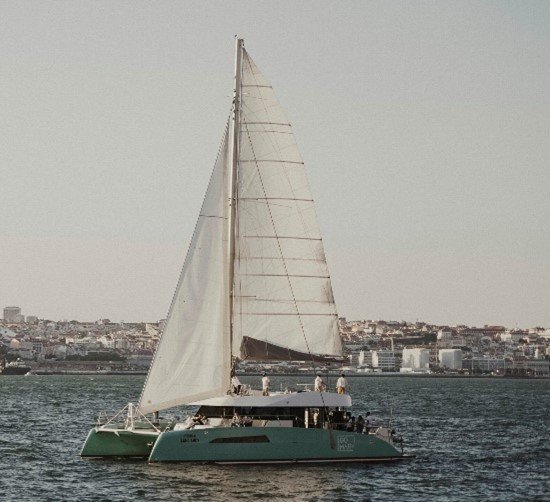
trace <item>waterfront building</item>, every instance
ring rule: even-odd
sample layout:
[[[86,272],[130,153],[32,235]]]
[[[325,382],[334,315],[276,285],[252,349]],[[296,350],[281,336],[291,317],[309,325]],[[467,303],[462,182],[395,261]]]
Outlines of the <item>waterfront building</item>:
[[[549,375],[550,373],[549,361],[545,359],[528,359],[524,357],[514,359],[513,364],[513,370],[518,371],[521,373],[525,372],[527,373],[531,373],[535,375]]]
[[[462,364],[462,368],[469,370],[473,372],[492,372],[497,371],[502,372],[512,367],[512,362],[507,362],[505,358],[501,357],[473,357],[469,359],[463,359]]]
[[[16,319],[21,315],[21,311],[20,307],[10,306],[3,308],[3,318],[5,322],[10,323],[15,323],[20,322]]]
[[[404,348],[402,359],[401,372],[429,372],[430,353],[430,349],[418,348]]]
[[[368,366],[372,367],[372,351],[366,351],[362,350],[359,352],[358,361],[358,366]]]
[[[439,352],[439,363],[440,367],[452,370],[458,370],[462,369],[462,349],[440,349]]]
[[[350,366],[358,366],[359,362],[359,354],[361,353],[355,352],[354,352],[349,355],[349,362]]]
[[[550,362],[545,359],[528,359],[525,365],[527,370],[531,371],[536,375],[550,375]]]
[[[372,351],[372,366],[383,371],[395,371],[396,367],[395,355],[393,350],[386,350],[376,350]]]

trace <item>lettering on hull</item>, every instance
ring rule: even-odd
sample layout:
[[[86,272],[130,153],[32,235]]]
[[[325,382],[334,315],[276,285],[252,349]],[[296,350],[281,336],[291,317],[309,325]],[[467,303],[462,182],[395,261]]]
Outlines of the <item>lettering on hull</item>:
[[[355,440],[356,438],[354,436],[350,435],[351,436],[340,436],[338,437],[337,446],[337,451],[348,452],[350,452],[354,451],[355,445]]]

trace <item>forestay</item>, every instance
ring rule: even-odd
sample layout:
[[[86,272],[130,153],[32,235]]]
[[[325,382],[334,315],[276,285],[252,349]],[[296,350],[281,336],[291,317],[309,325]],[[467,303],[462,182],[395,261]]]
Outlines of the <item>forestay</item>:
[[[228,385],[230,355],[222,353],[223,341],[227,336],[227,300],[228,296],[227,277],[228,198],[227,187],[228,129],[226,129],[205,197],[159,344],[140,398],[139,409],[143,414],[172,407],[194,401],[224,394]]]
[[[252,354],[242,348],[242,342],[250,339],[265,342],[266,351],[270,344],[307,354],[342,355],[337,316],[328,269],[314,207],[314,203],[306,177],[304,165],[293,136],[292,129],[271,87],[245,50],[243,59],[239,134],[238,177],[235,273],[234,280],[234,306],[233,353],[241,357],[264,358],[262,354]],[[247,345],[261,348],[262,344],[254,343]],[[269,358],[278,358],[273,351]],[[283,357],[291,352],[282,351]]]

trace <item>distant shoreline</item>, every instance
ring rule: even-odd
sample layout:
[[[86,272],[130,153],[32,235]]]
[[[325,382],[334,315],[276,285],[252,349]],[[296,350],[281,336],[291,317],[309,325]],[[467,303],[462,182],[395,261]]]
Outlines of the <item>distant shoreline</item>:
[[[550,376],[502,375],[466,375],[444,374],[406,373],[348,373],[344,372],[347,378],[358,377],[371,377],[375,378],[380,377],[390,377],[401,378],[405,377],[422,378],[439,378],[462,379],[474,378],[483,379],[525,379],[548,380]],[[277,376],[286,377],[290,376],[295,377],[303,376],[310,377],[315,377],[317,372],[289,373],[271,373],[267,372],[268,375],[273,377]],[[257,373],[239,373],[236,375],[240,377],[257,376],[261,376],[264,374],[259,372]],[[328,377],[338,377],[342,372],[328,373]],[[321,372],[321,376],[327,376],[326,372]]]
[[[401,373],[346,373],[346,377],[351,378],[377,378],[381,377],[402,378],[410,377],[417,378],[425,378],[470,379],[511,379],[534,380],[550,380],[550,376],[503,375],[467,375],[445,374]],[[80,371],[76,370],[56,371],[38,370],[33,372],[28,376],[58,376],[62,375],[73,376],[146,376],[148,371]],[[273,373],[267,372],[271,377],[304,377],[313,378],[318,373],[314,372]],[[263,372],[257,372],[253,373],[238,373],[237,377],[258,377],[262,376]],[[336,377],[340,375],[340,372],[328,373],[328,377]],[[23,375],[0,375],[1,376],[25,376]],[[326,377],[327,372],[321,374]]]

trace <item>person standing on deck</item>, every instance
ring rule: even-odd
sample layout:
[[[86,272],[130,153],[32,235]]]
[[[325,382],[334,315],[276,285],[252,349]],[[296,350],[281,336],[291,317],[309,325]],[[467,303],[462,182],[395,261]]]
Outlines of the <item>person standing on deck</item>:
[[[242,386],[237,376],[233,375],[231,379],[232,390],[233,394],[241,395]]]
[[[313,414],[313,416],[314,428],[318,428],[319,424],[319,411],[320,410],[316,409]]]
[[[344,394],[346,393],[347,381],[346,381],[344,373],[342,373],[340,377],[337,381],[336,389],[337,389],[338,394]]]
[[[364,431],[365,421],[361,415],[359,415],[356,421],[355,426],[355,431],[358,433],[362,434]]]
[[[262,379],[262,395],[265,396],[269,396],[269,390],[270,380],[264,371]]]
[[[321,392],[325,390],[327,388],[326,387],[322,379],[321,374],[317,374],[317,376],[314,382],[314,390],[317,392]]]
[[[364,428],[363,433],[367,434],[370,432],[372,424],[372,417],[370,412],[368,411],[367,410],[366,415],[364,422]]]

